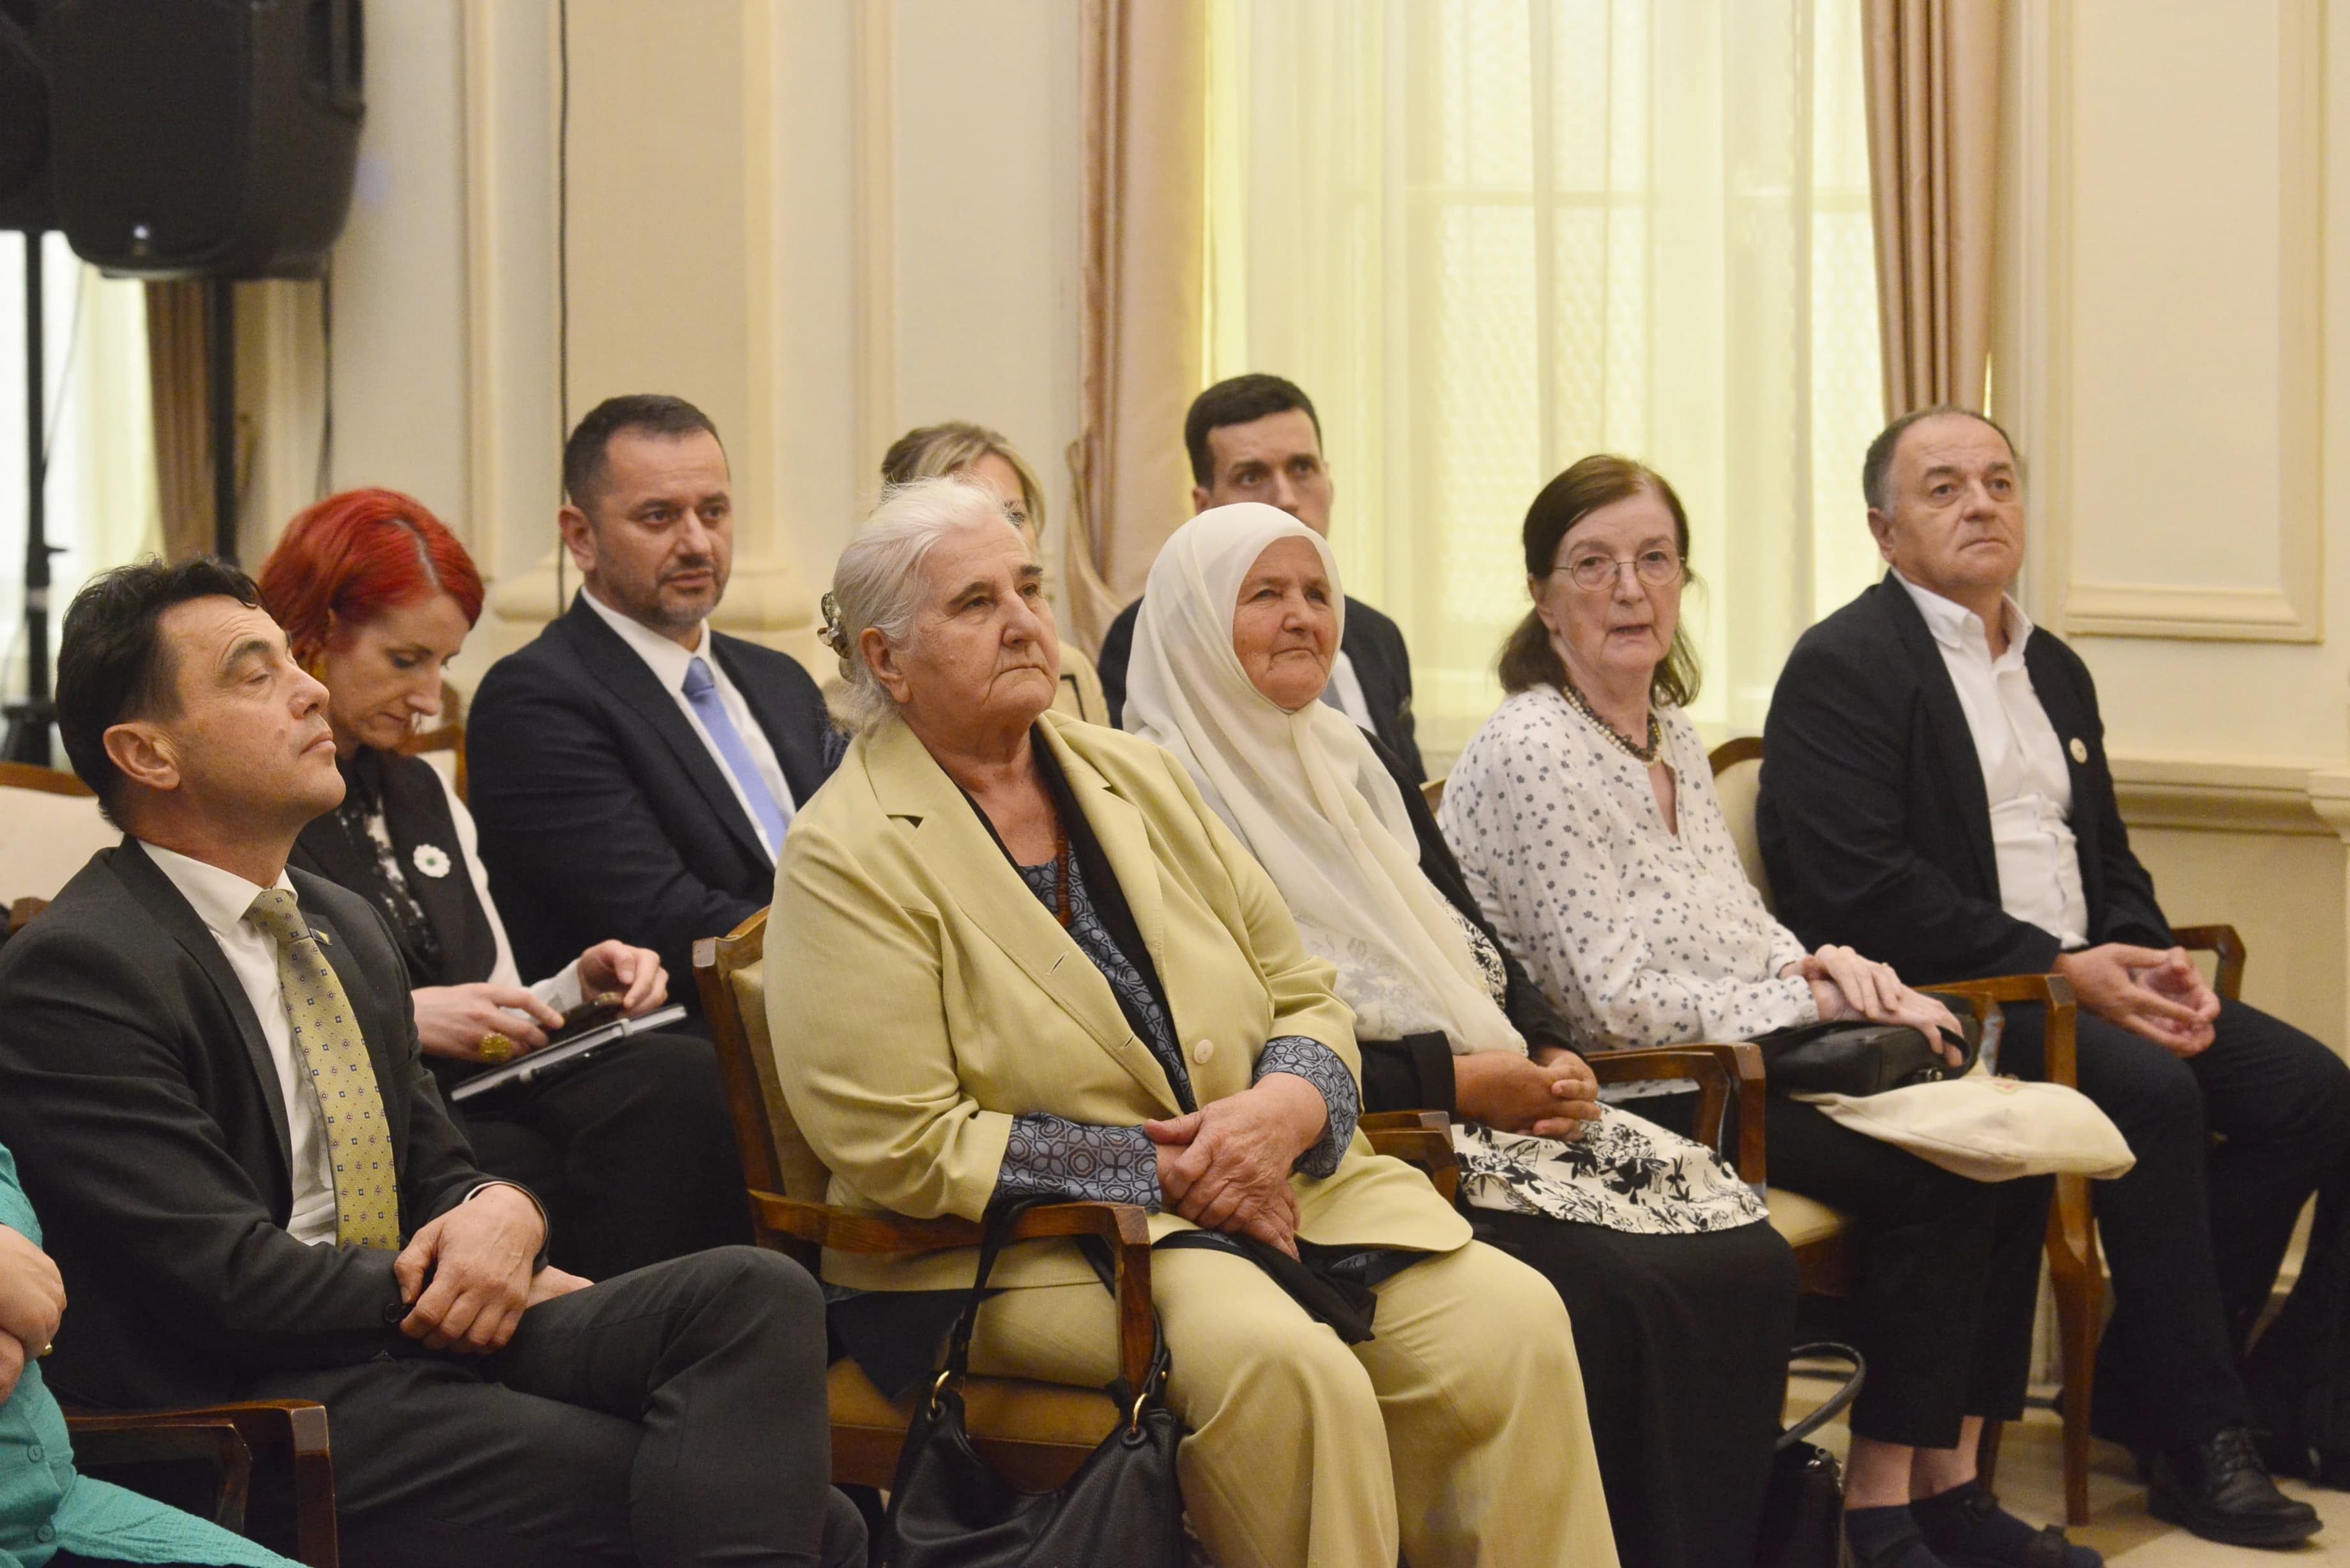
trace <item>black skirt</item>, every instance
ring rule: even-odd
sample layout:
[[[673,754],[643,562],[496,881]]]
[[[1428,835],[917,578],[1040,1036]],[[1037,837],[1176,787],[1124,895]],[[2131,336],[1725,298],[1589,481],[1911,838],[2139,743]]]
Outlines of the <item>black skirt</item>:
[[[1478,1237],[1540,1272],[1559,1290],[1572,1321],[1589,1420],[1619,1558],[1627,1568],[1744,1568],[1749,1563],[1782,1414],[1798,1285],[1793,1251],[1766,1221],[1695,1236],[1634,1234],[1541,1216],[1468,1210]]]

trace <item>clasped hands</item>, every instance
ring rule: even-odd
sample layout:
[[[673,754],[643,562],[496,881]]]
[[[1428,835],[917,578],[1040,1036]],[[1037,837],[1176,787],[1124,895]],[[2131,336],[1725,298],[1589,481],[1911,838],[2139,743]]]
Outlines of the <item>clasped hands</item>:
[[[492,1033],[504,1034],[523,1054],[543,1048],[564,1016],[525,987],[476,982],[452,986],[417,988],[411,994],[420,1042],[428,1055],[484,1063],[482,1042]],[[597,944],[581,953],[578,962],[581,989],[588,996],[613,991],[622,995],[624,1014],[635,1017],[666,1002],[668,974],[655,951],[614,940]]]
[[[493,1184],[421,1227],[394,1262],[395,1277],[409,1310],[400,1325],[402,1333],[435,1351],[483,1355],[504,1347],[525,1311],[539,1303],[588,1286],[591,1282],[553,1268],[531,1269],[545,1239],[545,1221],[532,1199],[510,1184]]]
[[[0,1403],[11,1397],[26,1364],[47,1351],[57,1330],[68,1300],[60,1274],[54,1262],[34,1241],[13,1229],[0,1225]]]
[[[1181,1116],[1141,1124],[1155,1147],[1163,1208],[1205,1229],[1251,1235],[1295,1258],[1299,1210],[1289,1179],[1295,1160],[1322,1137],[1329,1113],[1319,1090],[1295,1074],[1272,1072],[1249,1089],[1220,1099]]]
[[[2195,1056],[2211,1045],[2220,1001],[2184,949],[2156,950],[2121,943],[2110,943],[2058,956],[2055,970],[2068,980],[2081,1007],[2184,1058]]]
[[[1961,1032],[1948,1006],[1905,985],[1890,967],[1864,958],[1849,947],[1829,945],[1782,969],[1780,977],[1804,979],[1812,992],[1822,1023],[1859,1020],[1917,1028],[1952,1066],[1965,1060],[1964,1050],[1943,1037],[1939,1031]]]
[[[1596,1080],[1588,1064],[1575,1053],[1557,1046],[1538,1047],[1532,1057],[1504,1051],[1480,1052],[1454,1057],[1455,1108],[1461,1118],[1506,1133],[1570,1139],[1580,1137],[1585,1124],[1600,1118]]]

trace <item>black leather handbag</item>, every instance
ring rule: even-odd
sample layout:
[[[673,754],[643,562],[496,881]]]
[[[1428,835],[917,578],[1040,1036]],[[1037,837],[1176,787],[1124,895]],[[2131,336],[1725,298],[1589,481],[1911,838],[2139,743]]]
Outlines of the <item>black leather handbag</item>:
[[[1162,1334],[1141,1390],[1127,1390],[1122,1378],[1110,1389],[1129,1417],[1103,1439],[1063,1488],[1048,1493],[1024,1493],[1002,1478],[971,1447],[962,1391],[975,1321],[990,1273],[1015,1218],[1038,1199],[990,1207],[974,1282],[951,1335],[945,1366],[909,1428],[895,1475],[885,1521],[885,1568],[1078,1568],[1114,1563],[1122,1568],[1183,1568],[1182,1506],[1175,1462],[1182,1428],[1162,1397],[1170,1360]]]
[[[1962,1076],[1972,1067],[1981,1051],[1981,1023],[1964,999],[1945,999],[1962,1028],[1958,1036],[1942,1030],[1945,1040],[1962,1048],[1962,1061],[1952,1066],[1920,1030],[1907,1026],[1860,1022],[1823,1023],[1777,1031],[1759,1038],[1770,1092],[1783,1094],[1815,1093],[1866,1096],[1901,1087]]]
[[[1847,1362],[1852,1370],[1840,1388],[1817,1409],[1779,1436],[1753,1559],[1756,1568],[1849,1568],[1853,1562],[1843,1523],[1844,1503],[1842,1469],[1833,1453],[1807,1440],[1812,1433],[1842,1413],[1856,1396],[1865,1378],[1865,1364],[1856,1350],[1834,1343],[1818,1343],[1796,1347],[1790,1355],[1794,1362],[1824,1357]]]

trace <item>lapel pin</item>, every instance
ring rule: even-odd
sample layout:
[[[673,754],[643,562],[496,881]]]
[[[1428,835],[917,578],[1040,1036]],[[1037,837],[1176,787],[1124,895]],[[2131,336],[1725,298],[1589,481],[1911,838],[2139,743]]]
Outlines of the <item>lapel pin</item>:
[[[2070,754],[2075,763],[2085,765],[2088,760],[2088,750],[2084,740],[2076,736],[2071,740],[2069,747]]]

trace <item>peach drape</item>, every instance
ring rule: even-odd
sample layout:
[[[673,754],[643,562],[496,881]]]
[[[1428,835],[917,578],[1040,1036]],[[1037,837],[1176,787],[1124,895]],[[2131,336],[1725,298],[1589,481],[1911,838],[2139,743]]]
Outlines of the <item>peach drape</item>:
[[[165,557],[176,561],[212,551],[215,544],[207,369],[208,326],[204,283],[198,281],[150,282],[146,286],[150,383],[158,502]]]
[[[1080,433],[1068,451],[1076,502],[1067,545],[1067,588],[1077,641],[1092,650],[1122,605],[1139,593],[1159,545],[1188,514],[1189,472],[1181,438],[1183,416],[1201,383],[1208,47],[1207,7],[1157,0],[1086,0],[1084,10],[1085,184]]]
[[[1886,410],[1888,419],[1918,408],[1948,403],[1977,410],[1983,409],[1993,292],[2002,0],[1866,0],[1866,71]]]

